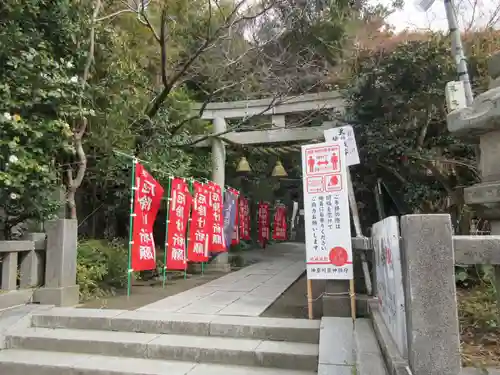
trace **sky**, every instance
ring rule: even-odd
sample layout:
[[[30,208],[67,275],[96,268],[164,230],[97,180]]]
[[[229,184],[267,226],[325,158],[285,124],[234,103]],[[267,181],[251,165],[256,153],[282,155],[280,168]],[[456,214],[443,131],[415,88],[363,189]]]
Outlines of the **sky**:
[[[423,12],[417,9],[415,5],[415,0],[405,0],[405,5],[403,10],[395,12],[389,17],[388,21],[395,27],[396,31],[400,31],[406,29],[422,29],[443,30],[447,30],[448,26],[446,16],[443,0],[436,0],[432,6],[427,12]],[[479,25],[487,19],[489,19],[494,10],[498,6],[499,2],[495,0],[477,0],[478,5],[474,14],[475,20],[474,25]],[[456,3],[460,10],[458,19],[460,28],[463,29],[469,24],[473,13],[471,3],[474,1],[468,0],[455,0]],[[391,0],[370,0],[371,3],[375,4],[379,3],[390,4]]]

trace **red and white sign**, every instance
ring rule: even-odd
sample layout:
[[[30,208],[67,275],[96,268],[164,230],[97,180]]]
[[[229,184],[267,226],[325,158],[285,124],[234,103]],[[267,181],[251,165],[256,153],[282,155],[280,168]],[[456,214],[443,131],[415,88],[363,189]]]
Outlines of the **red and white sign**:
[[[210,236],[209,245],[209,251],[214,252],[223,252],[227,251],[224,238],[223,231],[224,226],[223,209],[222,190],[220,186],[213,181],[208,182],[208,187],[210,191],[210,200],[209,204],[211,217],[211,222],[212,226],[209,232]]]
[[[244,197],[240,197],[238,204],[239,218],[239,235],[242,240],[251,240],[250,231],[250,219],[249,204],[248,200]]]
[[[203,184],[198,182],[194,182],[194,200],[189,231],[188,256],[188,261],[197,262],[207,262],[209,259],[208,254],[209,234],[209,230],[211,227],[211,219],[209,216],[209,212],[210,190]]]
[[[270,232],[269,228],[270,222],[269,203],[260,202],[258,206],[258,241],[263,247],[268,240],[269,240],[270,236]]]
[[[185,270],[187,266],[186,251],[186,236],[187,226],[192,199],[187,183],[182,178],[174,178],[171,183],[171,198],[169,208],[169,216],[167,246],[166,245],[167,255],[166,268],[170,270]]]
[[[274,215],[273,238],[274,240],[287,241],[287,234],[286,211],[286,206],[280,205],[276,207]]]
[[[343,142],[327,142],[329,143],[315,144],[302,146],[302,158],[304,197],[304,212],[306,240],[307,273],[308,279],[352,279],[353,275],[351,234],[348,195],[346,180],[347,168]]]
[[[140,163],[136,163],[135,168],[134,206],[133,215],[133,225],[131,253],[131,267],[133,271],[151,270],[156,268],[156,255],[154,238],[153,233],[153,225],[159,209],[164,191],[163,187],[156,181]]]

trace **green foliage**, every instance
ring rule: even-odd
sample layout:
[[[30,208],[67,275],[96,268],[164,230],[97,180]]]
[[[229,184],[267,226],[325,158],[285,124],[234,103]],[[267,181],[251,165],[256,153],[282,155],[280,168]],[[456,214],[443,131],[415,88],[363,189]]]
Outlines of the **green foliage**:
[[[468,185],[475,180],[473,147],[450,135],[447,130],[444,88],[446,83],[455,79],[456,70],[447,39],[440,35],[422,35],[421,40],[399,41],[394,47],[362,52],[353,69],[358,74],[348,87],[349,109],[350,120],[354,121],[360,151],[361,165],[355,172],[364,178],[354,178],[358,183],[357,189],[371,192],[377,177],[383,177],[385,182],[401,195],[414,212],[442,212],[448,209],[448,196],[453,204],[462,205],[461,197],[453,191],[457,185]]]
[[[116,289],[126,288],[128,271],[128,250],[120,240],[114,240],[110,242],[103,240],[87,240],[80,242],[78,246],[77,267],[77,282],[80,288],[80,295],[82,300],[86,300],[92,298],[101,297],[112,292]]]
[[[72,12],[74,7],[67,1],[7,0],[0,5],[0,98],[0,202],[7,215],[2,218],[5,236],[9,237],[12,226],[29,219],[42,220],[48,217],[57,209],[58,203],[52,200],[53,192],[57,186],[57,163],[72,153],[71,143],[72,133],[69,123],[81,114],[78,104],[79,90],[78,78],[75,74],[75,64],[79,61],[74,49],[74,39],[77,28]],[[91,112],[84,109],[84,114]]]

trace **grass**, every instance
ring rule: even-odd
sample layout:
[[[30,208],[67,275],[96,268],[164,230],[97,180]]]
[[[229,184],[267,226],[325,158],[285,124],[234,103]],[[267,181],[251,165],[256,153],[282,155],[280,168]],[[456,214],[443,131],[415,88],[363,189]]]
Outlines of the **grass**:
[[[482,283],[466,289],[460,288],[457,289],[458,299],[458,309],[460,324],[460,329],[462,352],[462,362],[463,366],[480,368],[489,367],[500,367],[500,319],[498,313],[494,288],[489,283]]]

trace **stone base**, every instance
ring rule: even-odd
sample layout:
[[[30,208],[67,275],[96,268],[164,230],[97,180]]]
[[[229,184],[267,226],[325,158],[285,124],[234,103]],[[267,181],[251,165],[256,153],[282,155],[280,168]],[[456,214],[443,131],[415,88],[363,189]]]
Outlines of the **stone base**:
[[[69,307],[74,306],[79,304],[79,286],[77,285],[68,287],[50,288],[46,287],[38,289],[34,292],[33,299],[34,302],[46,305],[51,305]]]
[[[31,302],[33,297],[33,293],[34,293],[32,289],[25,289],[23,290],[16,290],[5,292],[0,293],[0,310],[8,308],[15,306],[27,304]]]
[[[328,317],[351,317],[351,303],[349,295],[341,295],[337,296],[327,295],[322,296],[323,308],[323,316]],[[364,295],[356,295],[356,317],[367,317],[369,312],[368,311],[368,301],[374,298]]]
[[[223,272],[227,273],[231,272],[231,265],[227,263],[207,263],[209,264],[205,264],[204,269],[205,272]]]

